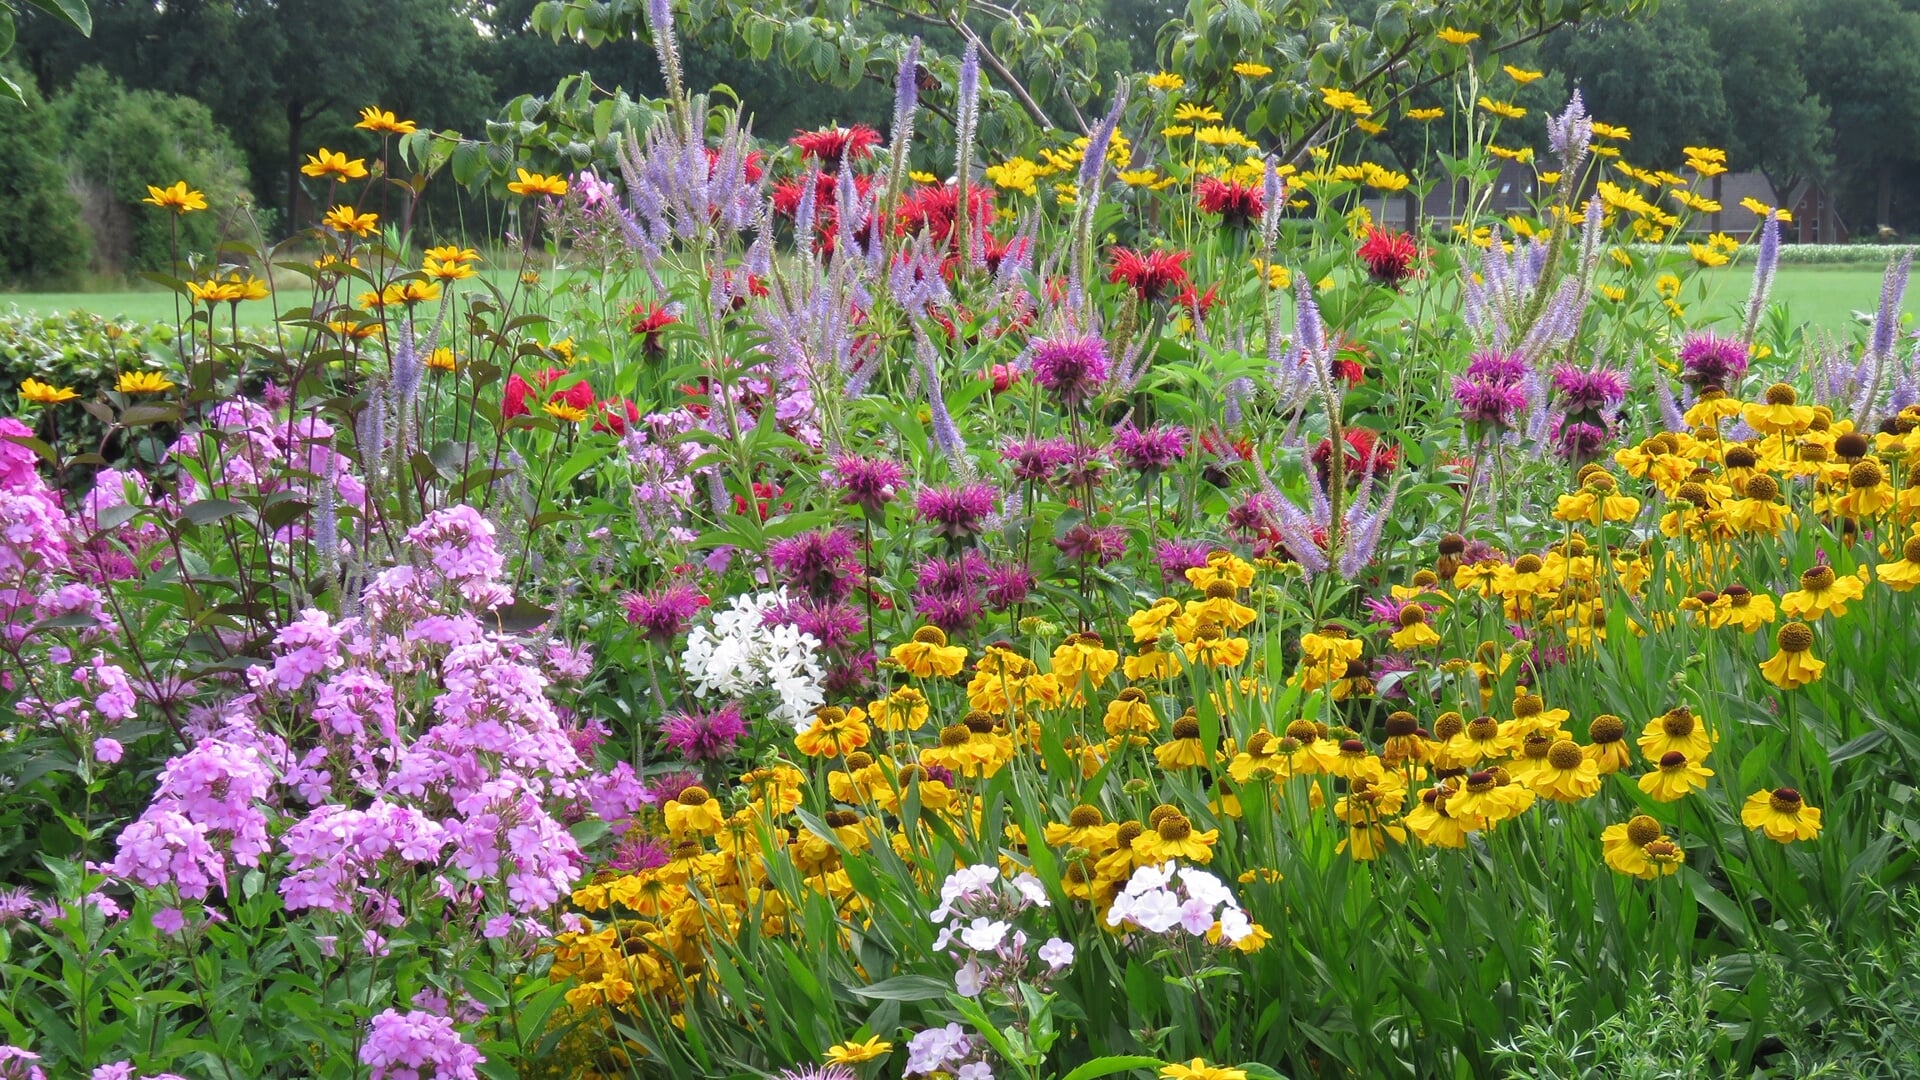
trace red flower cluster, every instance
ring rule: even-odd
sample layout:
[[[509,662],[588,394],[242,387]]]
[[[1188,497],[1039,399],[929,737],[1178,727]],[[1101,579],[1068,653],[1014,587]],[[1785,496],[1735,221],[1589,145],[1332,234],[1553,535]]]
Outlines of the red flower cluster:
[[[958,187],[944,184],[917,185],[902,201],[893,222],[896,235],[907,236],[925,232],[937,242],[955,245],[954,231],[959,205]],[[984,186],[970,186],[968,190],[968,219],[970,228],[992,224],[994,213],[993,192]]]
[[[641,338],[644,354],[655,359],[664,355],[665,348],[662,332],[667,326],[676,324],[679,320],[664,307],[642,301],[635,304],[629,311],[634,320],[631,326],[632,334]]]
[[[1243,229],[1263,215],[1265,209],[1264,196],[1259,189],[1212,177],[1202,178],[1195,189],[1199,206],[1204,212],[1221,216],[1223,224]]]
[[[1142,302],[1151,302],[1165,296],[1177,294],[1191,286],[1183,262],[1190,257],[1190,252],[1156,251],[1142,253],[1117,245],[1111,252],[1112,263],[1109,275],[1110,282],[1126,284]]]
[[[510,375],[504,394],[501,412],[503,418],[510,419],[531,414],[530,401],[537,395],[535,383],[540,391],[544,391],[570,373],[560,368],[548,368],[538,373],[533,384],[517,374]],[[593,407],[595,399],[591,386],[582,379],[549,394],[546,399],[547,404],[559,404],[585,412]]]
[[[1356,427],[1345,430],[1344,439],[1347,446],[1343,464],[1344,475],[1348,484],[1358,483],[1367,473],[1378,479],[1392,471],[1397,464],[1398,450],[1384,443],[1375,431]],[[1311,460],[1322,485],[1329,483],[1332,451],[1332,440],[1324,437],[1312,452]]]
[[[849,127],[831,127],[810,131],[798,131],[789,143],[800,149],[804,155],[819,161],[830,169],[836,168],[844,161],[860,160],[868,157],[882,139],[877,130],[868,125],[858,124]]]
[[[1397,289],[1405,281],[1412,276],[1414,264],[1420,253],[1411,235],[1374,226],[1369,228],[1365,240],[1357,250],[1357,255],[1366,265],[1370,276],[1374,281]]]

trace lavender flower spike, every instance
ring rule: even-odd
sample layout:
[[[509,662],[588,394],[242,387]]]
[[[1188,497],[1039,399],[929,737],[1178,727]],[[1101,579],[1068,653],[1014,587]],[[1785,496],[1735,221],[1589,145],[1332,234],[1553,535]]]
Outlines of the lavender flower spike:
[[[965,443],[948,409],[940,383],[938,358],[934,345],[920,326],[916,325],[914,331],[916,355],[924,369],[923,376],[926,380],[935,446],[945,455],[956,468],[966,472]]]
[[[1549,117],[1546,122],[1550,147],[1560,163],[1563,172],[1572,173],[1585,159],[1592,137],[1592,122],[1586,111],[1581,93],[1575,89],[1565,110],[1558,117]]]
[[[1762,225],[1750,295],[1748,299],[1742,340],[1750,345],[1756,333],[1758,323],[1764,310],[1773,285],[1780,252],[1781,234],[1777,211],[1769,210]]]
[[[666,84],[669,99],[678,104],[685,100],[670,0],[647,0],[647,20]]]

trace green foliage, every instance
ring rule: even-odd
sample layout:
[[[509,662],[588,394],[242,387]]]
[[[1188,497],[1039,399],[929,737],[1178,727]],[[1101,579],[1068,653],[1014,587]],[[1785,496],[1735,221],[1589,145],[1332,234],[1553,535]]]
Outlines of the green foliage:
[[[111,272],[170,269],[177,244],[180,250],[211,250],[221,239],[223,220],[251,200],[239,152],[206,105],[190,98],[144,90],[131,91],[100,67],[83,68],[50,104],[54,120],[63,135],[71,176],[102,196],[102,212],[95,218],[94,253],[97,270]],[[149,185],[166,186],[180,180],[206,194],[211,212],[185,215],[155,213],[142,207]]]
[[[63,141],[53,112],[31,85],[22,85],[20,102],[0,104],[0,181],[0,284],[50,285],[68,281],[85,268],[88,239],[80,219],[78,204],[66,189],[65,173],[57,157]]]

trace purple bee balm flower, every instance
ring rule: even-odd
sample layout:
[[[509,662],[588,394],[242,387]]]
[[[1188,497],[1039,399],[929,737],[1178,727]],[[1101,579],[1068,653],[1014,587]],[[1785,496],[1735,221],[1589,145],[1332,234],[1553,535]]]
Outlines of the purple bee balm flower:
[[[1552,386],[1566,409],[1573,413],[1586,412],[1597,413],[1612,410],[1624,401],[1627,387],[1624,375],[1620,371],[1604,368],[1583,369],[1567,364],[1556,367],[1552,375]]]
[[[1036,384],[1051,393],[1064,408],[1071,409],[1095,395],[1107,380],[1111,365],[1104,342],[1095,335],[1071,335],[1035,343],[1029,362]]]
[[[1722,337],[1709,333],[1693,333],[1686,336],[1679,351],[1678,358],[1681,368],[1680,379],[1696,390],[1709,386],[1731,388],[1745,373],[1749,364],[1748,346],[1737,339]]]
[[[1141,430],[1128,420],[1113,429],[1113,439],[1110,450],[1115,460],[1128,469],[1146,474],[1157,474],[1186,456],[1189,432],[1184,428],[1174,425],[1160,425]]]
[[[673,713],[663,719],[662,728],[663,740],[683,757],[691,761],[707,761],[720,759],[729,755],[747,727],[737,704],[729,703],[711,711],[691,710]]]
[[[1118,526],[1092,527],[1083,522],[1073,526],[1053,542],[1063,555],[1084,565],[1107,565],[1124,555],[1127,543],[1127,535],[1124,529]]]
[[[1186,582],[1185,570],[1204,567],[1213,546],[1205,542],[1172,540],[1162,540],[1156,545],[1155,556],[1160,568],[1164,585],[1174,585]]]
[[[622,598],[629,623],[643,629],[650,641],[662,645],[670,644],[674,638],[688,629],[693,615],[708,601],[697,589],[687,583],[672,583],[648,593],[632,592]]]
[[[855,537],[841,529],[813,531],[775,541],[768,549],[769,563],[786,578],[786,584],[809,597],[821,601],[833,601],[846,597],[862,572]]]
[[[1482,429],[1506,429],[1512,427],[1514,416],[1527,405],[1527,393],[1517,385],[1468,376],[1455,379],[1454,396],[1466,423]]]
[[[904,478],[904,469],[897,463],[884,458],[874,459],[844,453],[833,460],[830,472],[831,480],[840,490],[843,504],[860,507],[870,517],[877,517],[887,504],[893,501]]]
[[[975,591],[988,575],[990,567],[984,557],[973,551],[969,551],[954,559],[931,558],[920,563],[916,570],[916,585],[919,591],[931,594],[955,594]]]
[[[1067,456],[1061,467],[1060,479],[1062,483],[1073,489],[1084,489],[1099,484],[1109,464],[1097,448],[1089,446],[1070,446]]]
[[[975,594],[936,594],[916,591],[913,595],[914,608],[922,618],[950,634],[958,634],[968,630],[984,610],[981,599]]]
[[[1055,471],[1072,455],[1072,442],[1063,438],[1009,440],[1003,447],[1003,456],[1010,466],[1012,475],[1017,479],[1030,482],[1044,482],[1050,480]]]
[[[992,513],[997,501],[997,493],[990,484],[976,484],[924,488],[916,499],[916,509],[920,518],[934,527],[935,533],[955,543],[970,542],[984,530],[986,517]]]
[[[1557,422],[1548,436],[1558,455],[1571,462],[1580,463],[1595,459],[1611,437],[1611,429],[1600,424],[1583,421]]]
[[[1035,576],[1023,565],[996,566],[988,572],[986,583],[986,597],[988,604],[997,610],[1006,610],[1024,602],[1035,585]]]
[[[624,872],[633,872],[665,866],[670,860],[669,852],[656,838],[642,834],[636,829],[617,846],[608,864],[609,868]]]
[[[830,699],[861,698],[870,693],[874,685],[873,678],[876,667],[875,655],[869,651],[861,650],[850,655],[841,663],[834,665],[827,670],[821,681],[822,688]]]
[[[865,621],[860,609],[839,600],[822,602],[794,601],[772,608],[767,615],[767,624],[791,626],[815,638],[825,650],[836,651],[853,644],[865,629]]]

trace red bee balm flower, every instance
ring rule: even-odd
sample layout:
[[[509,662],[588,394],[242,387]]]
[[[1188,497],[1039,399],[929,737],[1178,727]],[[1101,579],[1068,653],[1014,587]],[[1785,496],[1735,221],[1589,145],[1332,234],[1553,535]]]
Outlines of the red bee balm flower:
[[[1143,253],[1116,246],[1111,253],[1112,264],[1109,276],[1111,282],[1127,284],[1142,302],[1150,302],[1179,292],[1190,285],[1183,264],[1190,252],[1155,251]]]
[[[1243,229],[1265,212],[1264,196],[1260,190],[1233,182],[1208,177],[1201,180],[1195,189],[1199,206],[1204,212],[1221,216],[1223,224]]]
[[[1370,226],[1365,240],[1357,250],[1357,255],[1367,266],[1369,274],[1375,281],[1396,289],[1412,275],[1414,263],[1419,253],[1413,238],[1408,234]]]
[[[650,357],[658,357],[664,354],[665,346],[661,332],[667,327],[680,321],[667,309],[658,305],[650,305],[643,302],[634,304],[629,313],[635,319],[631,326],[632,334],[641,338],[644,352]]]
[[[1343,464],[1345,479],[1350,484],[1358,482],[1366,472],[1377,479],[1391,472],[1397,464],[1398,450],[1383,443],[1376,432],[1363,428],[1350,428],[1343,433],[1347,448]],[[1323,486],[1328,482],[1332,449],[1331,438],[1323,438],[1315,448],[1310,458]]]
[[[865,159],[882,140],[876,129],[863,124],[857,124],[851,127],[831,127],[809,132],[800,131],[789,141],[807,156],[821,161],[824,165],[836,167],[843,161]]]

